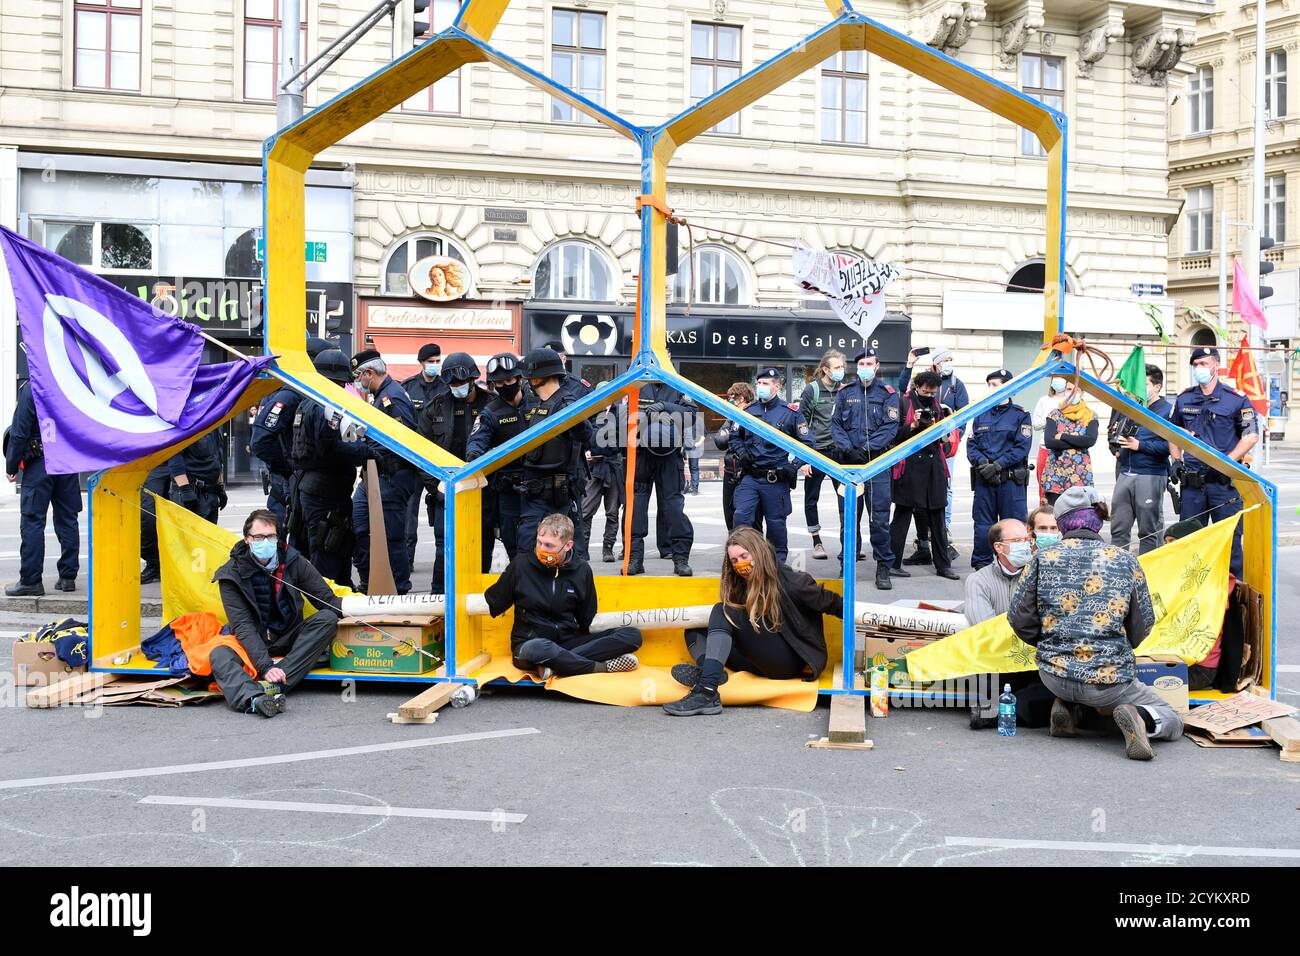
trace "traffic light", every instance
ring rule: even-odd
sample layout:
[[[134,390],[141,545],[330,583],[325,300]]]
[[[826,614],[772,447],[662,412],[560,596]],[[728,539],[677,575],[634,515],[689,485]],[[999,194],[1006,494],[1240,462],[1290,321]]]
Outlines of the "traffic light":
[[[413,42],[417,44],[428,37],[431,32],[431,14],[429,10],[431,0],[413,0],[414,19],[413,24]],[[423,13],[425,19],[420,19]]]
[[[1259,242],[1260,253],[1258,264],[1258,300],[1262,302],[1266,298],[1272,296],[1274,289],[1264,284],[1264,276],[1274,271],[1276,265],[1272,262],[1266,261],[1262,253],[1275,245],[1275,240],[1261,235]]]

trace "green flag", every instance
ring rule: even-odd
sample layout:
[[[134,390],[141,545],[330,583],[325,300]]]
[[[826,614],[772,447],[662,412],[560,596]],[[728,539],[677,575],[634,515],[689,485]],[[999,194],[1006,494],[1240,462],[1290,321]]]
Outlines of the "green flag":
[[[1118,372],[1117,383],[1121,390],[1141,402],[1145,403],[1147,390],[1146,383],[1146,366],[1143,346],[1137,346],[1131,352]]]
[[[1140,302],[1139,305],[1152,324],[1156,332],[1164,343],[1170,343],[1170,339],[1168,334],[1163,325],[1163,315],[1159,307],[1152,303],[1148,302]]]

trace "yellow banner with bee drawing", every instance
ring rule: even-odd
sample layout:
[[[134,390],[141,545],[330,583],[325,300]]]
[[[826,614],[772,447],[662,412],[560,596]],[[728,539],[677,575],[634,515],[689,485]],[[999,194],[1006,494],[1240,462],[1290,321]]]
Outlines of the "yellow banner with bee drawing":
[[[1236,515],[1138,558],[1146,576],[1156,620],[1152,630],[1135,653],[1146,656],[1160,654],[1178,655],[1190,664],[1206,658],[1219,634],[1227,601],[1232,538],[1241,516]],[[920,682],[953,679],[975,674],[1030,671],[1036,669],[1035,650],[1019,639],[1009,626],[1006,615],[1001,614],[906,655],[910,680]]]

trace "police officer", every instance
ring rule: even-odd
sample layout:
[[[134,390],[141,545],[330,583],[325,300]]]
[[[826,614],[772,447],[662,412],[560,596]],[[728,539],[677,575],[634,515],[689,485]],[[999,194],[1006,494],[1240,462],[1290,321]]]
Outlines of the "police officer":
[[[34,398],[29,381],[20,388],[14,416],[5,440],[6,473],[10,482],[16,481],[21,469],[23,477],[20,500],[20,577],[17,583],[6,587],[5,593],[10,596],[40,596],[45,594],[42,580],[45,552],[46,514],[52,505],[55,532],[61,548],[57,567],[59,579],[55,587],[60,591],[74,592],[79,568],[79,533],[77,516],[82,506],[78,475],[74,474],[51,475],[46,472]]]
[[[506,351],[492,356],[486,365],[486,377],[492,397],[480,411],[467,441],[466,460],[470,461],[509,441],[525,429],[525,403],[519,358]],[[522,461],[517,459],[488,475],[495,525],[510,560],[514,559],[518,549],[518,529],[521,512],[520,485],[522,481]]]
[[[1009,518],[1024,522],[1027,518],[1026,493],[1029,477],[1028,459],[1032,444],[1033,428],[1030,413],[1009,398],[974,418],[967,444],[967,452],[972,471],[974,537],[972,567],[978,570],[993,562],[994,557],[988,537],[989,528],[998,521]],[[986,375],[986,382],[993,391],[1012,380],[1013,376],[1008,369],[1000,369]]]
[[[728,448],[738,459],[744,474],[734,494],[734,525],[752,527],[760,512],[766,523],[766,538],[773,546],[778,561],[784,563],[788,554],[786,519],[791,512],[791,490],[796,484],[799,473],[808,476],[811,466],[800,466],[780,447],[743,428],[729,437]],[[784,401],[781,394],[782,372],[778,367],[759,368],[756,380],[756,400],[745,409],[751,414],[798,441],[806,443],[811,435],[802,416]]]
[[[418,422],[420,413],[427,402],[437,395],[446,392],[448,386],[441,375],[442,362],[440,345],[430,342],[422,345],[417,354],[420,370],[401,384],[408,394]],[[410,566],[414,567],[420,521],[420,500],[422,496],[418,487],[408,504],[406,519],[407,548]],[[428,508],[431,514],[434,504],[432,494],[426,496]]]
[[[468,436],[473,430],[478,415],[491,398],[490,393],[478,384],[479,368],[470,355],[462,351],[450,354],[443,363],[440,375],[449,388],[432,396],[425,404],[418,417],[418,429],[423,436],[463,461],[466,457]],[[436,549],[431,594],[444,594],[445,547],[444,537],[445,496],[437,490],[437,479],[422,473],[422,480],[428,493],[430,504],[429,515],[435,531]],[[483,572],[490,570],[494,542],[492,510],[489,491],[485,490],[481,509],[482,525],[481,560]]]
[[[841,463],[852,465],[864,464],[891,447],[895,440],[900,424],[900,401],[896,390],[881,379],[879,357],[875,349],[869,348],[855,356],[857,381],[844,384],[837,393],[830,433]],[[892,549],[890,529],[890,504],[892,496],[891,469],[885,469],[866,483],[864,499],[859,501],[868,514],[873,557],[876,562],[875,585],[882,590],[892,589],[891,576],[911,576],[893,568],[895,557]]]
[[[624,396],[619,401],[603,410],[596,418],[591,447],[586,453],[589,474],[582,503],[582,525],[580,530],[582,554],[588,553],[593,521],[597,509],[603,505],[605,513],[605,525],[602,542],[602,562],[611,563],[615,560],[614,549],[620,526],[620,514],[624,506],[628,399]]]
[[[590,425],[583,421],[528,452],[523,458],[521,516],[518,526],[518,550],[526,552],[534,548],[537,524],[550,513],[565,514],[577,523],[580,519],[578,502],[581,486],[579,464],[590,438]],[[523,362],[523,374],[528,380],[533,394],[525,410],[526,427],[531,427],[560,412],[572,402],[562,387],[565,371],[559,356],[549,347],[531,350]]]
[[[179,504],[208,521],[216,523],[226,503],[226,495],[223,484],[225,442],[219,429],[213,429],[194,441],[181,452],[153,469],[144,482],[144,490]],[[150,583],[161,579],[154,500],[142,492],[141,535],[141,555],[145,564],[140,583]]]
[[[340,431],[341,417],[314,400],[304,398],[296,411],[293,426],[292,458],[296,491],[295,511],[301,516],[309,562],[325,577],[340,585],[351,586],[351,569],[354,541],[351,498],[357,475],[357,468],[374,456],[371,447],[363,441],[346,441]],[[342,386],[352,379],[347,355],[336,348],[320,352],[314,361],[315,369],[325,378]]]
[[[564,350],[563,344],[558,340],[553,340],[546,343],[544,347],[554,351],[559,358],[565,370],[565,376],[561,384],[561,390],[568,398],[570,402],[585,396],[595,389],[588,381],[572,374],[570,358]]]
[[[643,424],[639,425],[632,524],[631,554],[628,575],[644,573],[645,538],[648,532],[648,511],[651,492],[655,490],[658,512],[663,518],[667,534],[657,533],[661,548],[665,539],[670,546],[675,575],[684,577],[693,575],[689,561],[693,540],[693,527],[684,510],[684,453],[688,422],[698,413],[695,404],[676,389],[663,382],[653,382],[641,388],[639,406]]]
[[[1228,388],[1218,378],[1220,356],[1216,347],[1200,347],[1192,351],[1191,362],[1194,384],[1180,393],[1175,402],[1172,418],[1174,424],[1239,464],[1259,440],[1255,409],[1242,393]],[[1242,510],[1242,499],[1230,479],[1196,458],[1171,445],[1171,453],[1182,462],[1180,518],[1213,521],[1228,519]],[[1239,523],[1234,534],[1230,569],[1239,579],[1243,574],[1242,529]]]
[[[280,526],[290,535],[294,530],[288,520],[293,498],[291,489],[292,465],[293,424],[302,396],[292,388],[284,385],[261,402],[251,429],[250,450],[266,467],[269,473],[267,508],[276,514]]]
[[[373,439],[368,439],[374,453],[380,477],[379,483],[389,558],[395,586],[399,595],[409,592],[411,567],[407,547],[405,522],[410,498],[419,491],[419,481],[416,468],[400,456],[385,448]],[[354,382],[362,392],[370,395],[376,408],[412,430],[416,428],[414,410],[407,392],[388,375],[386,364],[377,350],[369,349],[354,354],[350,364]],[[353,495],[353,526],[356,542],[354,558],[363,587],[368,591],[369,583],[370,550],[369,507],[364,483]]]

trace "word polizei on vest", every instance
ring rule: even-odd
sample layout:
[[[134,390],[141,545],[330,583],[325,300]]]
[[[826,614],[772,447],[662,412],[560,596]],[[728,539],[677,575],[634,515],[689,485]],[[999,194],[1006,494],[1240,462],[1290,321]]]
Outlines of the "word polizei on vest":
[[[67,928],[104,927],[129,927],[136,937],[149,936],[151,931],[151,894],[147,892],[124,893],[83,893],[74,884],[68,893],[55,893],[50,900],[51,906],[50,923],[52,927]]]

